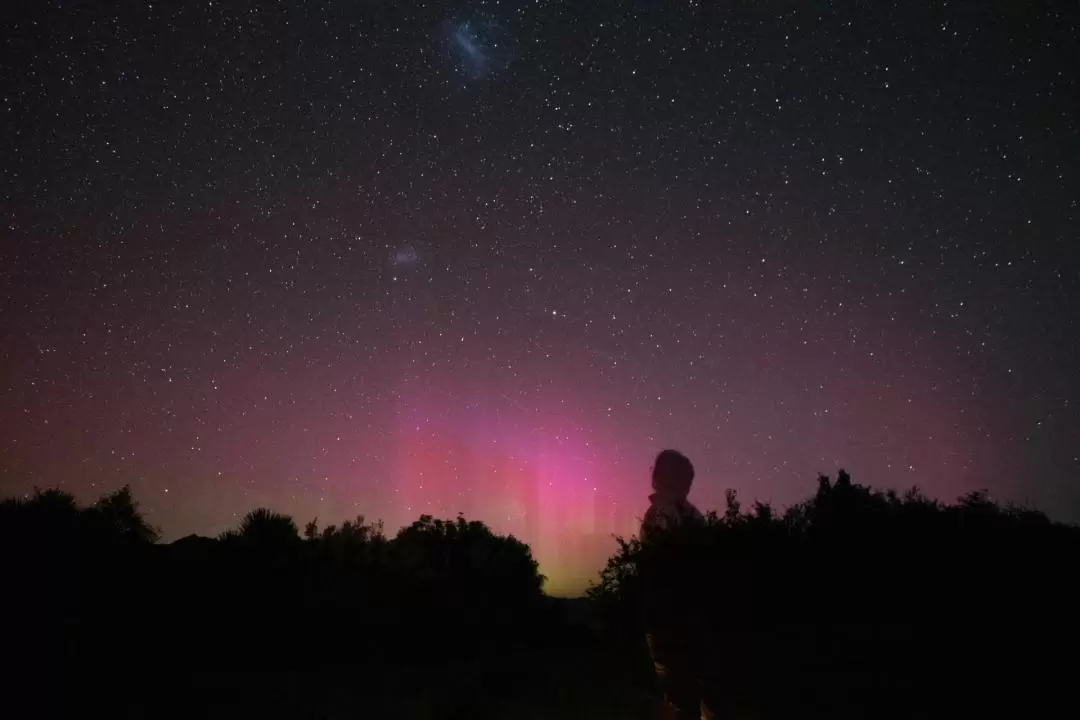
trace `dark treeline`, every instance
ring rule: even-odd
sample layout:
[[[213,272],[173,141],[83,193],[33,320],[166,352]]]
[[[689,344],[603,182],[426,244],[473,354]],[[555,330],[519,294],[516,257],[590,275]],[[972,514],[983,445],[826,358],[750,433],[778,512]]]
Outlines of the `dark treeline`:
[[[841,470],[835,482],[822,475],[815,496],[781,513],[760,502],[745,512],[729,490],[725,514],[709,513],[704,524],[665,532],[644,546],[636,539],[620,542],[620,551],[610,559],[590,595],[615,625],[632,635],[657,626],[678,637],[710,707],[721,717],[865,717],[881,718],[1001,716],[1008,711],[1029,717],[1076,707],[1072,691],[1078,647],[1080,528],[1053,523],[1038,511],[993,503],[984,492],[971,493],[948,506],[912,490],[904,494],[874,491],[856,484]]]
[[[380,524],[358,519],[324,527],[311,521],[301,533],[291,518],[262,508],[248,514],[237,528],[214,538],[191,536],[162,545],[125,488],[83,509],[69,495],[52,489],[0,504],[0,555],[4,564],[5,655],[30,694],[32,714],[82,715],[92,709],[126,717],[209,716],[205,704],[228,716],[299,714],[305,717],[334,716],[341,708],[320,712],[317,691],[277,687],[269,678],[285,672],[284,686],[303,674],[321,674],[328,668],[349,668],[339,684],[347,687],[354,708],[389,718],[440,681],[417,682],[424,666],[466,665],[532,649],[552,636],[551,605],[541,592],[543,579],[527,545],[511,537],[497,536],[481,522],[423,517],[388,539]],[[499,695],[494,685],[436,700],[443,715],[477,716],[472,707]],[[238,675],[260,675],[247,692],[237,690]],[[398,671],[388,677],[385,669],[412,667],[411,681]],[[393,681],[413,686],[391,688]]]
[[[468,520],[422,518],[391,537],[363,517],[339,525],[298,527],[290,517],[259,509],[217,539],[192,536],[162,545],[126,488],[84,508],[54,489],[0,503],[0,560],[3,564],[3,648],[8,686],[5,715],[44,717],[106,712],[109,717],[608,717],[649,718],[656,687],[643,638],[646,630],[661,627],[684,639],[686,655],[716,717],[940,717],[1009,711],[1038,716],[1069,695],[1076,655],[1080,529],[1051,522],[1038,511],[996,504],[978,492],[949,505],[910,493],[873,492],[840,473],[835,482],[822,476],[815,496],[781,513],[762,503],[744,510],[731,492],[725,513],[708,515],[704,523],[660,534],[644,547],[637,539],[623,540],[586,599],[572,604],[544,597],[537,565],[526,545]]]

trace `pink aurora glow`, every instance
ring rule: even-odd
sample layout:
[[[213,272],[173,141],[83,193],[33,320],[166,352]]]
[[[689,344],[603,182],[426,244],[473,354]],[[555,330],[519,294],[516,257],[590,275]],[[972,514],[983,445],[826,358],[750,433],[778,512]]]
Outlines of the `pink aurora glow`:
[[[441,393],[398,402],[395,458],[399,471],[391,517],[385,518],[392,525],[408,522],[422,514],[451,518],[461,512],[467,519],[481,519],[498,533],[512,534],[530,545],[548,579],[547,590],[555,594],[581,592],[615,547],[614,536],[634,534],[647,491],[647,474],[640,468],[641,490],[632,497],[615,476],[619,466],[584,429],[559,414],[525,410],[503,395],[492,402],[462,401]]]

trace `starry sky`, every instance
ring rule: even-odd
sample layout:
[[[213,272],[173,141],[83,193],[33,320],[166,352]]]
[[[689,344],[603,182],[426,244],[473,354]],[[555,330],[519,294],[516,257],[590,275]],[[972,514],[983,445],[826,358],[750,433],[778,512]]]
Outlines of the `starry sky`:
[[[633,0],[418,2],[331,0],[100,3],[15,0],[0,10],[0,492],[59,485],[85,501],[128,483],[165,538],[221,532],[259,505],[327,524],[360,514],[384,519],[390,530],[425,513],[478,519],[530,542],[555,593],[580,590],[648,506],[650,458],[663,446],[681,448],[698,466],[692,498],[702,508],[721,507],[724,489],[786,506],[813,491],[816,473],[844,468],[876,487],[918,487],[945,500],[974,489],[1039,507],[1058,519],[1080,520],[1080,271],[1079,10],[1071,3]]]

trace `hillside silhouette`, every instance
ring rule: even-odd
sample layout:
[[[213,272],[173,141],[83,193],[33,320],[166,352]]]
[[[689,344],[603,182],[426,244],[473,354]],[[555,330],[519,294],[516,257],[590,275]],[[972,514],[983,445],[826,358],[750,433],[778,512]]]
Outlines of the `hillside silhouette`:
[[[714,717],[943,717],[1009,710],[1031,716],[1067,696],[1076,644],[1078,595],[1073,578],[1080,552],[1080,528],[1054,523],[1035,510],[997,504],[978,492],[947,505],[918,493],[878,492],[854,483],[842,470],[835,480],[822,476],[813,496],[781,513],[760,502],[745,510],[731,491],[724,512],[649,539],[624,538],[584,600],[546,598],[541,574],[528,546],[475,520],[421,517],[392,536],[363,516],[336,525],[304,524],[268,509],[256,509],[218,538],[190,536],[162,545],[126,487],[83,508],[68,494],[50,489],[0,503],[0,556],[4,569],[5,665],[15,668],[6,708],[12,716],[59,717],[101,712],[111,717],[577,717],[644,718],[662,716],[642,629],[660,623],[682,636],[704,696]]]

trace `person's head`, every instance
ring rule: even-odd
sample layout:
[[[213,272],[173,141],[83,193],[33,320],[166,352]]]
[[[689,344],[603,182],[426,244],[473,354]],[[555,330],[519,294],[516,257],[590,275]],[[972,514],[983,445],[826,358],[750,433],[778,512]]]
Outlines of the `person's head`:
[[[694,467],[688,458],[678,451],[671,449],[665,449],[658,454],[655,460],[652,471],[652,486],[654,491],[663,496],[675,499],[685,499],[690,491],[694,475]]]

